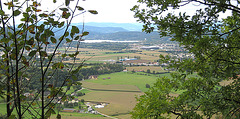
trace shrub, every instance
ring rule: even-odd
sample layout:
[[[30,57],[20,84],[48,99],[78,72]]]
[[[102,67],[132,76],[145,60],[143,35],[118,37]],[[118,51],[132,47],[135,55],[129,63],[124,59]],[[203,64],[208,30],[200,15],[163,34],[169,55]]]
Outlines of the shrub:
[[[146,84],[146,88],[150,88],[150,85],[148,84]]]

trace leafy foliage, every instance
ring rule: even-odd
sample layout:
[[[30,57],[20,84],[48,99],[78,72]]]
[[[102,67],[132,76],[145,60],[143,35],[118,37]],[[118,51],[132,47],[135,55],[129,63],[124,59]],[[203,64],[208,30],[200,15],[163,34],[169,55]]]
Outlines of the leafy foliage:
[[[156,28],[160,31],[160,36],[173,36],[172,40],[178,42],[186,48],[191,53],[195,55],[195,59],[187,59],[181,60],[171,59],[167,56],[161,56],[161,63],[169,63],[169,68],[173,68],[178,71],[172,74],[172,78],[170,79],[165,77],[158,80],[152,88],[144,95],[138,98],[139,102],[132,113],[134,118],[166,118],[174,115],[181,118],[210,118],[216,115],[220,115],[226,118],[239,118],[240,103],[239,90],[240,74],[239,65],[239,48],[240,50],[239,39],[239,1],[219,0],[193,0],[189,1],[167,0],[163,1],[157,0],[138,0],[139,3],[146,4],[148,8],[144,9],[139,5],[134,6],[132,9],[139,20],[144,23],[144,31],[151,32]],[[186,13],[178,13],[180,14],[170,13],[164,14],[169,9],[176,10],[189,4],[198,4],[203,5],[191,16]],[[232,14],[223,19],[218,18],[220,14],[225,12],[229,10]],[[182,93],[173,96],[173,91],[177,91],[182,89]],[[220,86],[221,82],[229,81],[230,83]],[[191,76],[195,71],[198,76]]]
[[[64,57],[72,57],[74,60],[72,64],[74,64],[79,51],[74,52],[73,54],[68,54],[68,48],[64,51],[65,55],[60,55],[59,48],[62,44],[66,43],[70,46],[73,39],[77,39],[78,43],[76,45],[78,51],[79,44],[82,37],[88,35],[86,31],[80,31],[77,26],[72,26],[71,31],[67,30],[70,28],[71,22],[75,15],[81,15],[87,11],[79,8],[78,4],[79,0],[65,0],[65,5],[63,8],[57,7],[52,11],[46,11],[41,9],[41,3],[36,0],[21,0],[23,1],[16,0],[11,1],[0,1],[0,23],[3,27],[0,27],[0,46],[1,58],[0,63],[1,81],[0,96],[6,95],[7,99],[7,118],[18,118],[20,119],[24,117],[26,113],[30,114],[31,118],[47,118],[51,116],[51,114],[56,114],[53,109],[57,101],[55,97],[61,96],[61,100],[66,99],[65,93],[62,89],[64,85],[70,86],[79,84],[74,75],[82,68],[82,64],[75,69],[73,69],[73,65],[66,65],[62,62]],[[57,87],[54,83],[49,81],[54,78],[57,83],[58,77],[57,71],[63,71],[67,72],[61,84]],[[28,90],[31,84],[39,84],[39,87],[32,90]],[[60,29],[64,29],[60,37],[55,37],[55,33]],[[32,73],[29,73],[29,69],[32,69],[39,79],[33,80],[36,76]],[[33,96],[29,101],[28,91],[32,92]],[[60,1],[54,0],[50,2],[57,3]],[[13,115],[13,110],[16,110],[17,114]],[[79,37],[80,32],[85,35]],[[42,99],[40,104],[38,99]],[[68,39],[70,35],[72,39]],[[70,6],[75,4],[75,7]],[[19,19],[19,24],[16,20]],[[54,59],[58,58],[58,60]]]

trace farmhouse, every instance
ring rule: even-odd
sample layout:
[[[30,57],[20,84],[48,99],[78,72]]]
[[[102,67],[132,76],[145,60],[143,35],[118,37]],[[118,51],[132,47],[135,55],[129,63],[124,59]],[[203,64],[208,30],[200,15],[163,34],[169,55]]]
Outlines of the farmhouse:
[[[156,50],[161,48],[158,46],[142,46],[144,47],[140,47],[140,49],[149,50]]]
[[[99,77],[96,75],[91,75],[87,78],[90,79],[97,79]]]
[[[132,58],[128,59],[130,58],[127,58],[123,59],[119,59],[119,61],[126,61],[133,60],[137,60],[137,58]]]
[[[96,105],[95,108],[104,108],[104,106],[102,105]]]

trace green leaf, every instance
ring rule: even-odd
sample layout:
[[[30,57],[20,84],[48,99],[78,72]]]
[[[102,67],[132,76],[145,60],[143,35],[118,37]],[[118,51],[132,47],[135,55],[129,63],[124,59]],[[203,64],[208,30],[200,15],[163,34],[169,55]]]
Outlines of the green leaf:
[[[56,3],[56,0],[53,0],[53,3]]]
[[[64,21],[62,22],[58,25],[58,28],[62,28],[60,27],[64,26],[65,21],[64,23]]]
[[[89,10],[87,11],[93,14],[97,14],[99,13],[95,10]]]
[[[47,51],[40,51],[40,55],[43,57],[47,57],[48,56],[46,52]]]
[[[77,36],[73,39],[75,40],[79,40],[80,36]]]
[[[18,25],[18,28],[20,28],[25,24],[22,23]]]
[[[21,11],[17,10],[15,10],[13,15],[16,16],[20,15],[21,13]]]
[[[66,38],[67,43],[71,42],[73,41],[68,38]]]
[[[79,6],[77,6],[77,9],[81,11],[85,9]]]
[[[32,38],[34,37],[30,38],[27,42],[28,45],[33,45],[34,43],[34,38]]]
[[[68,11],[68,9],[66,8],[58,8],[62,11]]]
[[[56,43],[57,41],[55,37],[51,37],[50,39],[52,43]]]
[[[79,31],[78,27],[74,26],[72,26],[71,32],[74,33],[79,33]]]
[[[79,33],[79,31],[78,27],[74,26],[73,25],[71,31],[70,35],[72,39],[73,37],[76,33]]]
[[[4,38],[0,39],[1,42],[7,43],[11,40],[8,38]]]
[[[68,30],[65,34],[65,36],[66,38],[69,34]]]
[[[28,56],[33,57],[37,52],[38,51],[35,50],[31,51],[28,55]]]
[[[5,12],[2,10],[0,10],[0,15],[3,16],[4,16]]]
[[[82,33],[82,36],[86,36],[90,33],[86,31]]]
[[[31,7],[27,7],[26,10],[26,12],[30,12],[31,11]]]
[[[65,5],[68,6],[70,4],[70,0],[65,0]]]
[[[67,13],[65,18],[68,19],[71,14],[69,13]]]

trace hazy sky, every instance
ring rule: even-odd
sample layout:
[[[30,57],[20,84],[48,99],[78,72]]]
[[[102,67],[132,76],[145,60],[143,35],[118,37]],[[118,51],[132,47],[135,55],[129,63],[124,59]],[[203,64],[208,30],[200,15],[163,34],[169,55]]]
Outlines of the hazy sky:
[[[136,21],[133,16],[135,14],[130,10],[136,3],[137,5],[137,0],[80,0],[79,6],[80,6],[87,10],[97,10],[98,12],[98,14],[97,15],[93,15],[89,13],[85,13],[84,16],[84,21],[87,22],[106,22],[125,23],[135,23]],[[51,4],[52,2],[52,0],[42,0],[42,7],[46,7],[49,9],[53,8]],[[76,18],[75,18],[73,22],[82,22],[83,16],[84,15],[81,15]],[[63,2],[64,4],[64,0],[59,0]]]
[[[98,12],[98,14],[96,15],[92,15],[94,14],[87,13],[83,15],[80,15],[75,18],[73,22],[76,23],[83,22],[83,18],[84,18],[84,22],[105,22],[124,23],[136,23],[137,18],[134,18],[134,12],[130,11],[130,10],[134,5],[138,4],[137,1],[138,0],[80,0],[79,6],[80,6],[86,9],[87,10],[97,10]],[[197,8],[198,10],[201,6],[198,4],[192,4],[192,3],[182,8],[177,11],[174,12],[170,10],[167,12],[170,12],[178,14],[179,11],[183,12],[187,12],[190,15],[194,14]],[[56,0],[61,3],[57,4],[59,5],[54,5],[53,2],[53,0],[38,0],[41,1],[41,7],[43,7],[43,9],[49,9],[50,12],[53,8],[55,8],[61,4],[65,4],[64,3],[65,0]],[[231,13],[227,13],[227,15],[220,15],[224,17],[225,17]],[[6,1],[8,0],[4,0],[2,1]],[[74,4],[70,4],[70,6],[72,5]]]
[[[129,10],[136,4],[137,4],[136,0],[87,0],[83,2],[83,7],[84,7],[88,9],[93,9],[97,10],[99,14],[97,15],[86,14],[85,17],[86,21],[89,22],[93,22],[91,21],[98,22],[111,22],[128,23],[132,23],[136,22],[136,18],[135,20],[133,16],[135,14],[131,11]]]
[[[140,3],[137,3],[137,0],[81,0],[80,4],[78,4],[86,9],[90,9],[96,10],[98,11],[98,15],[93,15],[89,13],[85,14],[84,17],[85,22],[106,22],[125,23],[135,23],[137,22],[133,15],[135,13],[129,10],[135,5]],[[203,5],[201,5],[198,3],[191,3],[175,11],[174,12],[170,10],[166,12],[170,12],[178,14],[178,12],[187,12],[188,15],[193,15],[196,11],[198,9],[202,7],[203,9]],[[79,16],[78,18],[73,21],[74,22],[79,22],[79,20],[82,20],[83,16]],[[223,15],[219,16],[222,17],[226,17],[226,14],[228,15],[230,14],[229,12]]]

